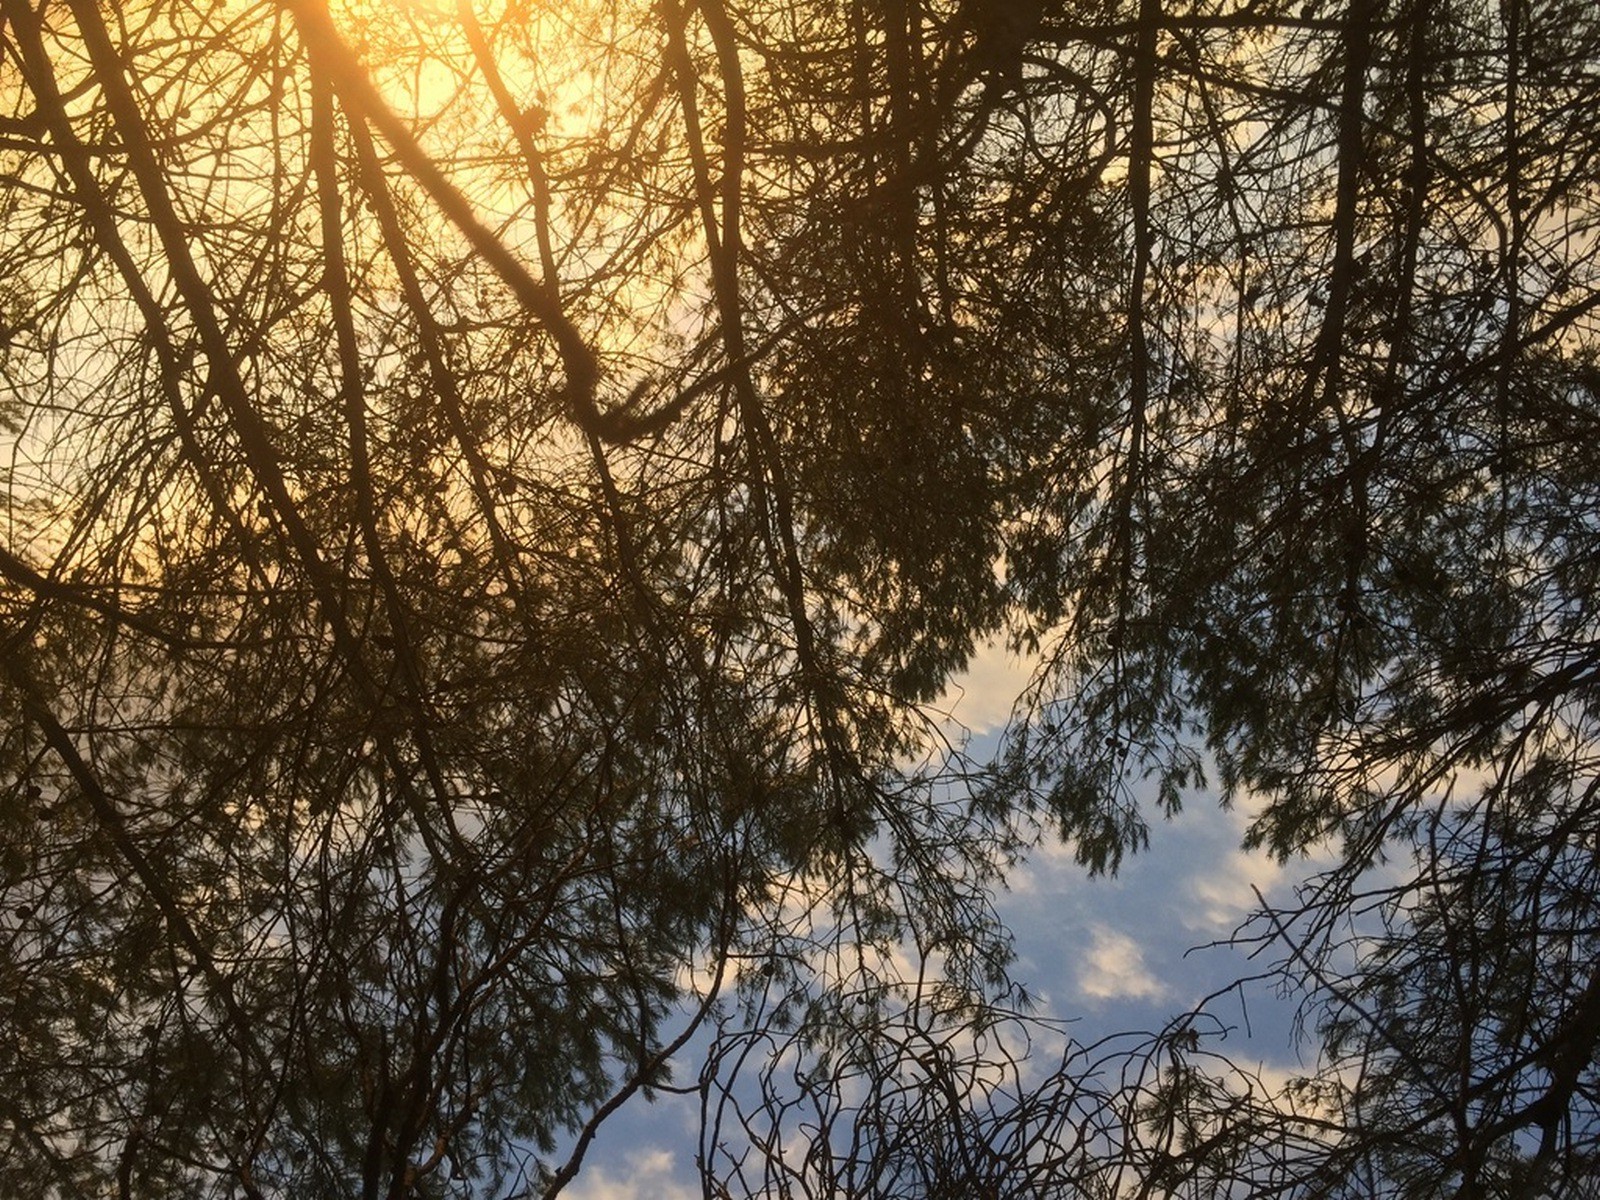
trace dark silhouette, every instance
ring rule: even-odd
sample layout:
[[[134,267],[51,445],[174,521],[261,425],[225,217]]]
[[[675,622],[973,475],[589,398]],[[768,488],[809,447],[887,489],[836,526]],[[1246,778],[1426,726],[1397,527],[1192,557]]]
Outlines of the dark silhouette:
[[[705,0],[361,8],[0,0],[0,416],[7,447],[0,549],[0,1196],[551,1196],[577,1176],[600,1123],[641,1094],[697,1093],[707,1195],[1529,1197],[1585,1194],[1600,1139],[1600,929],[1599,330],[1600,15],[1587,0],[949,2]],[[1025,1005],[990,897],[1040,834],[1065,837],[1088,871],[1113,871],[1201,789],[1254,806],[1253,848],[1332,864],[1236,935],[1301,1007],[1307,1069],[1274,1085],[1225,1060],[1224,1024],[1205,1004],[1162,1029],[1081,1047]],[[933,706],[982,641],[997,636],[1040,665],[993,762],[948,743]]]

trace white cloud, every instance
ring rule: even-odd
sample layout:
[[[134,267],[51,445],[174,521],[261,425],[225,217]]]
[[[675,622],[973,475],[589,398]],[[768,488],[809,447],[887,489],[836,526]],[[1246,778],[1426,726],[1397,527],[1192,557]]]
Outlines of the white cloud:
[[[1146,967],[1140,947],[1131,937],[1101,925],[1091,927],[1092,944],[1084,959],[1083,968],[1077,980],[1077,989],[1084,996],[1095,1001],[1114,1000],[1158,999],[1166,995],[1167,989]]]
[[[1010,717],[1017,698],[1030,680],[1036,662],[1022,659],[1008,650],[1003,640],[997,638],[984,643],[977,648],[966,670],[955,676],[935,706],[937,711],[947,714],[950,720],[977,735],[987,733],[1004,724]]]
[[[1191,930],[1230,932],[1256,905],[1256,889],[1265,897],[1285,875],[1284,867],[1263,851],[1235,850],[1219,856],[1211,870],[1197,872],[1190,880],[1188,889],[1194,902],[1184,918],[1184,925]]]
[[[684,1157],[658,1147],[645,1147],[626,1156],[620,1164],[589,1163],[580,1171],[576,1181],[562,1193],[574,1200],[700,1200],[702,1192],[692,1173],[692,1166],[678,1161]]]

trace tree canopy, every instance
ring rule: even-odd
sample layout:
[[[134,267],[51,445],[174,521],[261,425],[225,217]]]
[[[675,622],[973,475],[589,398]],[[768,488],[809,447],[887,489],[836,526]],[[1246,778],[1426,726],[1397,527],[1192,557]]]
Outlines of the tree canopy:
[[[1579,1196],[1600,1167],[1600,605],[1600,12],[1585,0],[570,0],[350,0],[0,0],[0,418],[7,444],[0,551],[0,1195],[551,1196],[576,1177],[596,1128],[623,1104],[670,1087],[700,1094],[707,1196]],[[1226,1061],[1203,1008],[1145,1036],[1059,1048],[1014,981],[992,894],[1039,837],[1064,837],[1088,871],[1113,871],[1151,838],[1150,819],[1204,793],[1251,806],[1250,845],[1287,860],[1316,850],[1334,864],[1238,931],[1301,1006],[1313,1065],[1281,1089]],[[992,760],[949,742],[935,705],[981,643],[1000,637],[1040,666]],[[681,1071],[688,1044],[711,1046],[697,1079]]]

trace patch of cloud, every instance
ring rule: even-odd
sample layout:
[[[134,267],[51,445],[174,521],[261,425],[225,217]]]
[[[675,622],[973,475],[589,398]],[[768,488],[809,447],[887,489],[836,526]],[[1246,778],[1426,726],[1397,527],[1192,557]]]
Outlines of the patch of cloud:
[[[1012,714],[1017,699],[1030,680],[1036,661],[1026,660],[1011,652],[1000,637],[978,645],[965,671],[954,676],[934,707],[949,722],[975,735],[990,733],[1006,723]]]
[[[1186,929],[1212,932],[1228,932],[1235,928],[1257,905],[1257,892],[1266,897],[1285,877],[1285,868],[1265,851],[1236,849],[1217,857],[1209,868],[1198,871],[1189,879],[1187,889],[1193,903],[1188,906],[1183,921]]]
[[[683,1156],[659,1147],[646,1147],[626,1155],[620,1163],[592,1163],[579,1172],[577,1179],[562,1193],[574,1200],[700,1200],[702,1192],[697,1179],[692,1178],[692,1168],[686,1171]]]
[[[1146,966],[1141,948],[1132,937],[1102,925],[1093,925],[1090,930],[1092,941],[1076,983],[1079,993],[1092,1001],[1127,1000],[1155,1000],[1166,996],[1168,989]]]

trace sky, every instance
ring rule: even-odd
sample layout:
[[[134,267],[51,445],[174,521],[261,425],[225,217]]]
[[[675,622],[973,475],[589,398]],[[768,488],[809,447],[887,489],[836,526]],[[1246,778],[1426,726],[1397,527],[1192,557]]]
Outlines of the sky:
[[[1037,1015],[1070,1021],[1069,1034],[1080,1043],[1131,1030],[1155,1030],[1236,980],[1262,970],[1241,951],[1223,944],[1255,904],[1255,888],[1269,899],[1284,900],[1316,863],[1277,864],[1267,854],[1240,849],[1249,813],[1222,809],[1211,795],[1198,795],[1173,819],[1152,825],[1149,848],[1125,860],[1115,877],[1091,877],[1060,842],[1040,846],[1012,875],[996,906],[1015,936],[1017,955],[1011,974],[1038,999]],[[684,1200],[701,1195],[694,1168],[698,1108],[693,1098],[667,1098],[648,1104],[635,1099],[604,1125],[576,1181],[562,1194],[577,1200]],[[1218,1050],[1266,1078],[1281,1078],[1309,1067],[1310,1049],[1296,1045],[1293,1029],[1294,1005],[1265,984],[1247,985],[1210,1006],[1225,1028]],[[976,752],[994,746],[1029,669],[996,645],[983,648],[939,705],[972,732]],[[684,1062],[677,1077],[692,1078],[697,1064]]]

